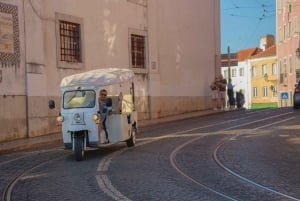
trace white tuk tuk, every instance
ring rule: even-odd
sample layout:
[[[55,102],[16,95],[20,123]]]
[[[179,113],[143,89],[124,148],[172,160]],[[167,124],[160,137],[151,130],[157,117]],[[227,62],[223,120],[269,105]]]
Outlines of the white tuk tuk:
[[[137,129],[137,113],[134,106],[134,85],[133,80],[134,74],[130,69],[109,68],[105,69],[99,69],[68,76],[62,79],[60,86],[62,94],[61,106],[60,113],[57,120],[62,129],[63,142],[66,149],[73,149],[76,160],[81,161],[84,157],[84,152],[89,147],[95,148],[107,143],[126,142],[129,147],[134,146],[135,144]],[[100,93],[104,88],[107,94],[105,106],[103,107],[99,104],[98,99]],[[55,108],[55,102],[51,99],[48,104],[51,109]],[[105,121],[103,118],[105,115]]]

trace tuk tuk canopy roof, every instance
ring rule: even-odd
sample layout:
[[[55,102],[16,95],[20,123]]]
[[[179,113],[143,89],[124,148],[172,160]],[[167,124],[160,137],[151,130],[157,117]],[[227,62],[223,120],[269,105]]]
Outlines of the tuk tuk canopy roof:
[[[133,71],[129,69],[113,68],[108,68],[104,69],[98,69],[89,71],[82,73],[71,75],[63,78],[59,87],[64,88],[78,86],[84,86],[97,87],[118,84],[122,82],[128,81],[133,79],[134,75]]]

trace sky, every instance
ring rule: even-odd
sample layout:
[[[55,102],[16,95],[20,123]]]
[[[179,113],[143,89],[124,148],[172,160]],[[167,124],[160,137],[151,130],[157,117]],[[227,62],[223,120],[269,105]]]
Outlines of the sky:
[[[221,4],[221,53],[228,53],[228,45],[231,53],[236,52],[240,50],[255,47],[259,47],[259,43],[260,37],[269,34],[273,35],[276,39],[276,28],[275,30],[276,22],[276,0],[220,0]]]

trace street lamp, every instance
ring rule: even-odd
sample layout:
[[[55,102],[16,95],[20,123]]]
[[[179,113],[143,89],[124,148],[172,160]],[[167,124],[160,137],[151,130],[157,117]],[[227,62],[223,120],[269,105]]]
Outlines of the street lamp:
[[[230,48],[229,45],[227,49],[228,51],[228,76],[229,78],[227,79],[231,79],[231,71],[230,66],[231,68],[231,63],[230,58],[231,60],[230,55]]]

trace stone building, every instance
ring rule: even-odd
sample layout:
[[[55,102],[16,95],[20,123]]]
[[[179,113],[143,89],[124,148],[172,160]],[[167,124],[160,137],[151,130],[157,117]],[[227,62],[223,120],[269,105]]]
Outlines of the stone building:
[[[60,81],[64,76],[98,68],[116,67],[133,69],[135,73],[136,98],[139,120],[149,119],[210,108],[209,84],[219,69],[220,53],[220,0],[150,0],[91,0],[87,1],[77,0],[0,0],[0,141],[4,141],[51,134],[60,131],[56,126],[55,118],[59,112],[59,108],[48,110],[48,99],[53,99],[60,103]]]

